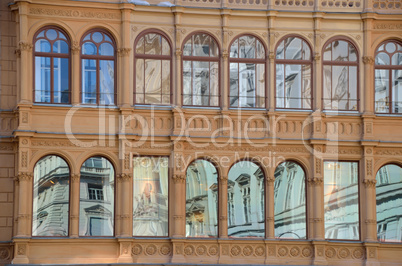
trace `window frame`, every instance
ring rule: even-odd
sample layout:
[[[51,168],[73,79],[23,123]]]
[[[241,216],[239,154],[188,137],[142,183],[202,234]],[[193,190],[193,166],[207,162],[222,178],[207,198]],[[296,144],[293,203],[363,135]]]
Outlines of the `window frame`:
[[[322,110],[329,111],[354,112],[353,113],[360,111],[360,57],[359,59],[360,53],[358,47],[353,40],[347,37],[341,36],[336,36],[327,40],[322,47],[321,58],[321,68],[322,72],[321,77],[322,88],[321,91],[322,95],[321,96]],[[332,95],[333,88],[332,81],[332,72],[333,74],[332,67],[334,66],[345,66],[349,67],[354,66],[356,67],[356,110],[346,109],[332,109],[333,104]],[[332,45],[331,48],[331,60],[324,60],[324,52],[327,46],[336,41],[343,41],[348,43],[348,44],[353,46],[356,52],[356,61],[332,61]],[[331,66],[331,98],[329,99],[331,103],[331,108],[325,108],[324,87],[325,80],[324,79],[324,70],[325,66]],[[348,75],[348,91],[350,95],[349,77]],[[349,96],[347,102],[351,101]],[[349,57],[349,50],[348,55]]]
[[[384,47],[389,43],[393,43],[402,46],[402,41],[394,39],[388,39],[384,41],[383,41],[376,47],[374,55],[374,98],[374,110],[375,114],[380,114],[385,115],[389,114],[396,115],[402,115],[402,112],[398,113],[393,111],[394,104],[392,94],[392,71],[395,70],[400,70],[402,73],[402,65],[393,65],[391,64],[392,60],[392,55],[398,53],[398,52],[397,48],[394,52],[395,53],[389,54],[384,48],[384,51],[378,51],[381,46],[384,45]],[[376,102],[377,104],[375,87],[376,73],[375,75],[376,70],[388,70],[388,80],[389,78],[388,85],[389,86],[388,91],[389,99],[386,103],[388,106],[388,112],[377,112],[376,109]],[[390,61],[390,65],[377,65],[376,62],[377,55],[380,53],[386,53],[389,57]]]
[[[268,95],[267,91],[268,83],[266,78],[267,74],[268,67],[267,58],[268,58],[267,53],[267,48],[265,43],[258,37],[252,34],[248,33],[244,33],[236,36],[230,43],[228,47],[228,100],[228,108],[235,109],[266,109],[268,105]],[[232,96],[230,94],[230,74],[231,66],[230,68],[231,63],[235,63],[240,64],[242,63],[247,64],[252,64],[256,65],[256,66],[260,64],[264,66],[264,88],[263,93],[264,91],[263,99],[264,107],[243,107],[238,105],[236,106],[230,106],[230,100]],[[238,41],[242,37],[253,37],[256,41],[260,42],[264,50],[264,59],[252,58],[239,58],[241,57],[235,58],[230,56],[230,50],[234,42]],[[257,90],[255,85],[254,101],[257,101]],[[240,86],[238,83],[238,88],[237,90],[239,95]],[[239,67],[237,76],[239,81]],[[257,80],[257,74],[254,79]],[[257,72],[257,67],[255,71]],[[257,84],[257,82],[254,83]],[[239,42],[238,45],[239,47]]]
[[[167,34],[160,30],[156,29],[149,29],[140,33],[136,38],[134,44],[134,74],[133,97],[133,101],[134,105],[158,105],[162,106],[171,105],[173,102],[173,83],[172,85],[173,79],[173,57],[172,48],[173,46],[171,41]],[[137,59],[151,60],[158,60],[160,61],[165,60],[169,60],[170,64],[169,63],[170,71],[170,78],[169,99],[169,104],[163,103],[137,103],[136,100],[137,91],[136,90],[137,83],[136,78],[136,65]],[[155,34],[159,35],[166,40],[169,46],[170,51],[170,55],[160,55],[140,54],[136,52],[136,47],[140,39],[144,37],[149,34]],[[146,94],[144,85],[144,102]],[[162,87],[161,89],[161,100],[164,94],[162,92]],[[162,72],[161,74],[161,81],[162,79]],[[145,71],[145,66],[144,68],[144,73]],[[145,77],[145,72],[144,74],[144,79]],[[162,86],[162,82],[161,85]]]
[[[114,97],[113,102],[113,106],[117,106],[117,45],[114,36],[106,30],[102,28],[94,28],[85,32],[82,36],[80,42],[80,89],[79,93],[80,97],[80,104],[86,106],[86,105],[91,106],[109,106],[107,105],[100,105],[100,98],[100,66],[99,62],[102,60],[114,61],[114,87],[113,93]],[[83,86],[84,88],[83,79],[83,60],[96,60],[96,104],[87,103],[83,103]],[[97,44],[91,40],[89,41],[83,41],[89,35],[96,32],[100,32],[99,33],[107,35],[111,40],[114,51],[114,56],[96,55],[83,55],[83,44],[86,42],[90,42],[94,44],[99,51],[99,46],[104,43],[109,43],[104,41],[100,42]]]
[[[69,35],[66,31],[59,27],[54,25],[50,25],[41,28],[37,30],[33,38],[33,59],[32,63],[33,69],[33,83],[32,96],[34,104],[45,104],[68,105],[72,103],[72,86],[71,82],[72,80],[71,76],[72,72],[71,54],[71,40]],[[35,97],[36,87],[36,72],[37,70],[35,66],[36,57],[49,57],[51,62],[50,71],[51,71],[50,78],[50,102],[41,102],[36,101]],[[54,58],[61,58],[68,59],[68,80],[69,82],[68,87],[68,91],[69,101],[66,103],[60,103],[54,102]],[[65,41],[68,46],[68,54],[49,52],[36,52],[35,50],[36,42],[40,39],[46,39],[51,45],[52,48],[55,41],[61,40]],[[38,38],[38,35],[42,32],[50,29],[52,29],[61,33],[66,37],[66,41],[57,37],[55,40],[50,40],[46,37],[42,37]]]
[[[181,104],[183,107],[204,108],[221,108],[222,105],[221,100],[221,68],[221,50],[220,45],[216,38],[211,33],[204,31],[195,31],[188,35],[184,40],[181,47],[182,56],[181,57]],[[218,101],[218,105],[214,106],[210,105],[193,105],[195,104],[188,105],[184,105],[184,65],[184,61],[188,61],[195,62],[193,61],[204,62],[218,62],[218,95],[214,96],[213,94],[212,96],[217,97]],[[184,56],[184,50],[185,44],[194,36],[200,34],[205,34],[209,36],[215,43],[217,47],[218,51],[218,55],[216,57],[206,56]],[[191,99],[194,96],[193,91],[193,85],[191,85]],[[208,102],[211,103],[211,94],[208,94]],[[193,53],[193,44],[192,46],[191,53]],[[192,80],[193,82],[193,78],[191,76]],[[210,79],[207,80],[210,82]],[[192,69],[193,71],[193,66]]]
[[[274,103],[275,109],[284,110],[312,110],[314,102],[313,103],[314,88],[315,90],[314,83],[314,73],[313,54],[313,50],[309,42],[303,37],[299,35],[295,34],[291,34],[285,36],[278,41],[275,47],[274,58],[274,84],[275,88],[274,97],[275,98]],[[311,73],[310,81],[311,87],[310,100],[309,98],[310,104],[310,108],[305,108],[283,107],[277,107],[277,88],[276,84],[277,80],[277,73],[276,68],[277,64],[281,64],[285,66],[288,65],[309,65]],[[310,60],[306,60],[302,59],[299,60],[285,59],[285,52],[284,55],[284,59],[277,59],[277,51],[280,44],[288,39],[293,37],[297,38],[306,43],[310,51]],[[286,77],[286,71],[284,68],[284,80]],[[300,100],[303,105],[304,98],[297,99]],[[287,97],[283,97],[284,101]],[[285,88],[284,93],[285,93]]]

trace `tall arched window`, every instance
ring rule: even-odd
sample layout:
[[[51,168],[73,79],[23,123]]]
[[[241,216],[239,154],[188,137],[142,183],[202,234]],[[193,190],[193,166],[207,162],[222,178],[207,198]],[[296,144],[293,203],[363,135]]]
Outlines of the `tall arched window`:
[[[116,97],[115,70],[115,63],[116,59],[115,54],[115,43],[110,34],[102,30],[92,30],[86,34],[82,40],[81,57],[81,66],[82,70],[81,77],[82,81],[81,86],[81,102],[84,104],[109,105],[114,105]]]
[[[276,108],[307,109],[312,109],[312,58],[310,46],[303,39],[293,36],[286,38],[280,42],[276,50],[276,57],[275,61],[276,67]]]
[[[275,175],[274,188],[274,204],[275,238],[292,239],[307,239],[306,212],[306,198],[305,173],[302,167],[298,164],[292,161],[288,161],[280,164],[275,170],[274,177]]]
[[[80,171],[80,203],[79,236],[114,236],[114,225],[115,175],[114,168],[108,160],[102,157],[91,157],[84,162]]]
[[[375,113],[402,113],[402,43],[390,40],[383,43],[377,49],[375,56]]]
[[[230,65],[230,86],[229,99],[230,107],[234,107],[265,108],[265,72],[266,66],[265,53],[265,49],[261,42],[255,37],[250,35],[246,35],[238,38],[231,44],[229,61]]]
[[[359,107],[358,94],[358,55],[357,50],[353,44],[346,40],[339,39],[328,42],[323,51],[323,108],[328,110],[351,111],[357,111]]]
[[[248,161],[240,161],[232,166],[228,175],[228,235],[232,237],[265,237],[265,224],[264,203],[265,199],[264,178],[264,174],[261,168],[255,163]]]
[[[186,237],[217,237],[218,231],[218,222],[217,218],[218,214],[218,175],[217,170],[211,162],[200,159],[191,163],[188,167],[186,173]]]
[[[168,197],[168,169],[169,165],[168,161],[168,157],[135,157],[133,161],[133,236],[168,236],[168,208],[169,204]]]
[[[34,75],[35,79],[34,88],[34,102],[41,103],[50,103],[65,104],[70,103],[71,94],[70,85],[70,41],[66,34],[56,27],[47,27],[36,34],[34,40]]]
[[[33,198],[32,236],[68,236],[69,220],[69,198],[70,190],[69,188],[70,172],[68,165],[62,158],[58,156],[51,155],[43,158],[38,161],[35,166],[34,171]]]
[[[185,40],[183,51],[183,105],[188,106],[208,106],[215,107],[219,106],[220,91],[219,90],[219,48],[214,38],[208,34],[202,33],[198,33],[191,36]]]
[[[134,102],[137,104],[150,104],[169,105],[171,102],[171,51],[170,44],[164,34],[157,32],[149,32],[141,35],[137,38],[135,49],[135,97]]]
[[[380,168],[376,176],[376,194],[377,216],[377,237],[379,241],[388,242],[402,242],[402,169],[399,165],[389,164]]]

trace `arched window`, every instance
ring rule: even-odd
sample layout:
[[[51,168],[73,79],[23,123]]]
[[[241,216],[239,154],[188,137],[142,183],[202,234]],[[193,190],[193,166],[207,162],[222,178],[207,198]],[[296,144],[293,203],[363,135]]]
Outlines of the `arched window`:
[[[334,161],[326,161],[324,164],[324,210],[325,232],[325,239],[346,240],[359,240],[360,238],[358,192],[359,192],[358,185],[358,162]]]
[[[168,157],[135,157],[133,163],[133,236],[168,236],[168,167]]]
[[[102,30],[94,30],[89,32],[88,32],[82,40],[81,57],[81,64],[82,70],[81,77],[82,81],[81,88],[81,102],[84,104],[109,105],[114,105],[116,97],[115,70],[115,43],[111,36],[106,32]]]
[[[380,45],[375,54],[375,113],[402,113],[402,45],[400,42],[392,41],[386,41]]]
[[[280,42],[276,50],[276,57],[275,61],[276,67],[276,108],[307,109],[312,109],[312,58],[310,46],[303,39],[292,36],[293,37],[288,37]]]
[[[230,65],[230,88],[229,97],[230,107],[235,107],[264,108],[265,106],[265,55],[265,49],[261,42],[255,37],[250,35],[246,35],[238,38],[231,44],[229,61]]]
[[[219,88],[219,49],[217,43],[210,35],[203,33],[198,33],[189,37],[185,42],[183,50],[183,105],[188,106],[210,106],[215,107],[219,106],[219,99],[220,95]]]
[[[70,41],[66,34],[56,27],[47,27],[36,34],[34,40],[34,75],[35,79],[34,88],[34,102],[41,103],[46,103],[65,104],[70,103],[71,94],[70,85]]]
[[[291,161],[287,161],[280,164],[275,170],[274,177],[275,175],[274,188],[274,204],[275,238],[292,239],[307,239],[306,214],[306,198],[305,173],[302,167],[296,163]]]
[[[329,110],[352,111],[357,111],[359,107],[358,96],[358,55],[355,47],[350,41],[338,39],[327,43],[323,52],[323,108]]]
[[[34,171],[33,198],[32,236],[68,236],[69,220],[69,196],[70,190],[69,188],[70,172],[68,165],[62,158],[58,156],[51,155],[43,158],[38,161],[35,166]]]
[[[80,203],[79,236],[114,236],[114,225],[115,175],[114,169],[111,163],[106,159],[102,157],[91,157],[85,161],[80,170]]]
[[[228,235],[232,237],[265,237],[265,224],[264,203],[265,199],[264,192],[264,174],[261,168],[255,163],[248,161],[240,161],[232,166],[228,175]]]
[[[379,241],[388,242],[402,242],[402,169],[399,165],[389,164],[379,169],[376,176],[376,195],[377,217],[377,237]]]
[[[170,45],[167,39],[163,34],[156,32],[153,32],[144,34],[138,38],[135,47],[135,97],[134,102],[137,104],[150,104],[169,105],[171,101],[171,50]]]
[[[186,237],[217,237],[218,231],[218,222],[217,218],[218,214],[218,175],[217,170],[211,162],[199,159],[191,163],[187,169],[186,174]]]

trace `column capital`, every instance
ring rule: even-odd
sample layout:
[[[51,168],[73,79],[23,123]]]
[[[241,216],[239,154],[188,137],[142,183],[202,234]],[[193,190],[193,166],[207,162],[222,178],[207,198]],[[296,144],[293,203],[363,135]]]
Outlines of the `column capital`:
[[[31,181],[33,177],[33,173],[29,172],[19,172],[15,179],[17,182],[26,181]]]
[[[366,188],[375,188],[377,181],[376,179],[367,179],[367,178],[363,180],[363,183]]]
[[[375,60],[374,59],[372,56],[363,56],[362,59],[364,64],[373,65],[374,65]]]
[[[173,178],[173,182],[176,183],[185,183],[186,178],[185,174],[174,174],[172,178]]]
[[[317,186],[321,186],[323,183],[323,178],[319,177],[314,177],[312,178],[308,178],[308,182],[310,185]]]

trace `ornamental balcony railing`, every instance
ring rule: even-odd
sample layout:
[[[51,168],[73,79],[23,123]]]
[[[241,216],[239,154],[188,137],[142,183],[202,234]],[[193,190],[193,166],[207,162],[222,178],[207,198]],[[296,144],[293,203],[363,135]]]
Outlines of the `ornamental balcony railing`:
[[[82,1],[86,1],[126,3],[132,3],[136,5],[166,6],[170,7],[174,6],[191,7],[205,8],[253,10],[303,11],[330,12],[352,13],[361,12],[374,12],[382,14],[398,14],[402,13],[402,0],[80,0]]]

